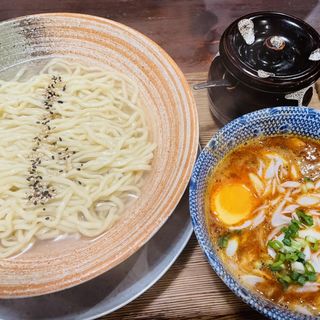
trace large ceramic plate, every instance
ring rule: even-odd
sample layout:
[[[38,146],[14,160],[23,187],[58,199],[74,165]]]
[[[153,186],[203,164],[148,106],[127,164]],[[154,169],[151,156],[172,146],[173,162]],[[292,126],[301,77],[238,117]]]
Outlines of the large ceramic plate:
[[[61,57],[70,58],[99,66],[103,68],[112,68],[124,73],[133,79],[140,87],[143,104],[148,116],[152,137],[157,146],[152,165],[153,169],[146,177],[140,199],[131,205],[130,209],[112,229],[96,239],[89,241],[85,239],[46,243],[42,242],[28,252],[13,259],[0,260],[0,297],[15,297],[39,295],[63,289],[86,281],[116,266],[141,248],[164,223],[177,205],[188,183],[196,156],[198,139],[198,123],[196,107],[189,87],[182,73],[170,57],[152,41],[136,31],[113,21],[91,16],[65,13],[28,16],[7,21],[0,24],[0,70],[4,74],[17,69],[17,65],[34,63],[39,60]]]

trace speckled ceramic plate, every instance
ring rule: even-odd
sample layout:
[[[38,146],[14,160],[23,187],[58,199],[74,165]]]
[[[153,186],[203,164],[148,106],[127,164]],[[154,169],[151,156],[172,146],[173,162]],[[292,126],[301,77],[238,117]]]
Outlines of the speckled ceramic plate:
[[[161,229],[137,252],[121,264],[109,271],[88,282],[72,288],[59,292],[37,297],[32,297],[21,299],[10,299],[0,300],[0,319],[12,320],[19,319],[23,320],[49,319],[54,320],[92,319],[112,312],[125,305],[140,295],[157,281],[169,268],[179,255],[187,243],[192,233],[192,228],[189,216],[187,193],[179,203],[179,205]]]
[[[152,136],[157,145],[152,165],[153,169],[146,177],[140,199],[132,204],[127,212],[113,228],[94,240],[75,240],[55,242],[40,242],[29,251],[13,259],[0,260],[0,297],[5,298],[33,296],[65,289],[93,278],[111,269],[132,255],[147,242],[166,221],[178,203],[188,183],[196,157],[198,138],[198,122],[196,106],[190,89],[182,73],[173,61],[159,46],[143,35],[132,29],[113,21],[91,16],[65,13],[43,14],[18,18],[0,23],[0,71],[4,73],[14,69],[19,65],[56,57],[66,57],[103,67],[115,69],[126,74],[140,86],[142,100],[148,116]]]

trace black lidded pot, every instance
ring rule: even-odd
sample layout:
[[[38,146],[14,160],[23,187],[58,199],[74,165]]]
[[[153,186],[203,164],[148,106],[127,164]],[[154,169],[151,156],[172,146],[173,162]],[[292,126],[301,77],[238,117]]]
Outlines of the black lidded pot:
[[[320,76],[320,36],[312,27],[302,20],[286,14],[268,11],[249,14],[240,18],[232,23],[225,31],[220,39],[219,53],[212,62],[207,79],[216,81],[227,80],[231,85],[208,88],[209,97],[211,104],[210,108],[215,118],[223,124],[243,114],[266,107],[286,105],[308,105],[312,97],[314,84]]]

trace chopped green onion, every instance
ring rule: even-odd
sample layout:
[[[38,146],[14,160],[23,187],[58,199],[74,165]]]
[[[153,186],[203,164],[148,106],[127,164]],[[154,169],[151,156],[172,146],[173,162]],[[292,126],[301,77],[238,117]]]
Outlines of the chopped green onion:
[[[284,246],[280,251],[284,253],[295,253],[296,251],[295,249],[289,246]]]
[[[314,268],[310,262],[306,262],[304,265],[306,272],[311,273],[315,273],[315,269]]]
[[[220,236],[218,239],[218,246],[221,248],[226,248],[228,244],[229,238],[229,234],[225,234],[227,235]]]
[[[286,245],[289,246],[291,246],[291,239],[285,238],[281,241]]]
[[[279,253],[276,257],[276,262],[280,262],[278,261],[284,262],[285,260],[285,254],[281,253]]]
[[[290,276],[293,281],[297,281],[298,277],[299,279],[300,274],[298,272],[294,271],[292,271],[290,275]]]
[[[298,231],[300,227],[300,222],[294,218],[291,220],[291,224],[289,225],[289,229],[294,229],[294,231]]]
[[[276,257],[276,259],[274,263],[273,263],[269,266],[272,272],[273,271],[279,271],[283,269],[284,267],[285,255],[283,253],[279,253]]]
[[[313,217],[309,215],[305,214],[305,212],[301,210],[298,209],[297,208],[296,213],[299,218],[300,222],[306,225],[307,226],[312,226],[313,224]]]
[[[278,277],[278,281],[286,287],[292,282],[292,279],[287,275],[281,275]]]
[[[292,252],[293,253],[287,253],[286,256],[286,261],[289,261],[294,262],[298,260],[298,255],[296,253]]]
[[[308,177],[304,177],[303,180],[304,178],[304,182],[312,182],[312,179]]]
[[[315,252],[318,251],[319,247],[319,240],[316,240],[316,242],[311,244],[311,247],[310,245],[311,250]]]
[[[305,276],[304,275],[300,275],[297,280],[297,283],[301,285],[304,285],[305,284],[307,280]]]
[[[279,271],[284,269],[284,267],[283,263],[274,263],[269,266],[270,270],[276,272],[274,271]]]
[[[293,218],[287,226],[280,229],[284,236],[281,242],[277,239],[268,241],[268,246],[276,251],[277,254],[274,260],[268,262],[270,270],[275,273],[278,281],[287,287],[292,283],[303,285],[308,281],[312,282],[317,281],[317,274],[312,264],[306,261],[306,255],[301,251],[309,244],[311,251],[318,251],[320,247],[320,241],[313,237],[308,236],[304,239],[299,239],[299,230],[304,229],[313,225],[313,216],[306,214],[303,210],[299,209],[296,212],[298,219]]]
[[[311,236],[306,236],[306,240],[311,243],[315,243],[317,240],[317,239]]]
[[[303,246],[300,242],[293,240],[291,240],[291,244],[292,248],[293,248],[298,251],[300,251]]]
[[[308,281],[313,282],[315,282],[317,280],[317,276],[316,273],[308,273],[307,275]]]
[[[305,254],[301,252],[299,252],[298,254],[297,252],[298,258],[298,260],[302,262],[304,262],[305,258]]]
[[[277,251],[281,249],[283,246],[283,244],[278,240],[272,240],[271,242],[271,239],[268,243],[268,246]]]

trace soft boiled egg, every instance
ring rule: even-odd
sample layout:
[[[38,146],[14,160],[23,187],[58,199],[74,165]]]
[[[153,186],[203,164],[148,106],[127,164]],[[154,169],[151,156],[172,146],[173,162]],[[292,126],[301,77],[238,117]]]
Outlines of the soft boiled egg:
[[[227,225],[233,225],[238,223],[242,221],[248,217],[251,213],[256,203],[256,199],[254,195],[248,187],[244,184],[237,182],[226,184],[213,191],[210,198],[210,207],[211,211],[216,215],[220,221]]]

